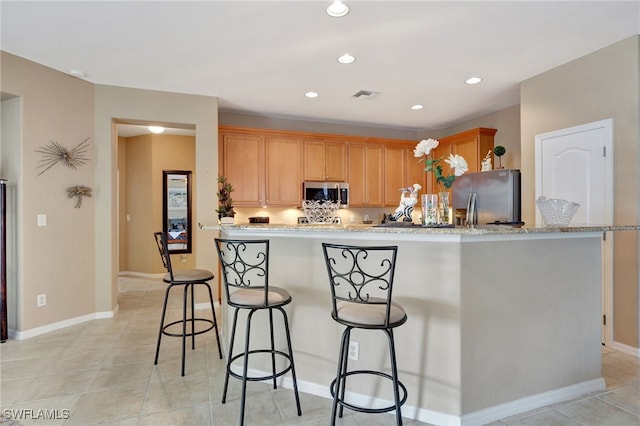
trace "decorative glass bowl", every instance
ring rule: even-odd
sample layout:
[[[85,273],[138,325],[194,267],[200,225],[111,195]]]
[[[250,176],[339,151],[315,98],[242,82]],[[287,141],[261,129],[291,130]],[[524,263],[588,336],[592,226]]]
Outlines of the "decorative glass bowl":
[[[561,199],[547,199],[543,196],[541,196],[536,200],[536,204],[542,215],[545,225],[555,225],[566,226],[568,225],[580,206],[580,204]]]
[[[335,220],[335,214],[340,207],[340,203],[325,200],[321,201],[310,200],[306,200],[301,203],[309,224],[333,224]]]

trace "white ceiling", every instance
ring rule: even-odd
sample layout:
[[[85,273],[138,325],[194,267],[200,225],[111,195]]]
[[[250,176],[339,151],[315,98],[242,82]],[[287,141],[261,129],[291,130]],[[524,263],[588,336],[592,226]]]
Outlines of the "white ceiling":
[[[98,84],[140,88],[219,97],[221,110],[263,115],[396,128],[417,131],[450,126],[519,103],[519,82],[640,32],[640,2],[597,1],[470,1],[346,1],[352,11],[343,18],[330,18],[324,11],[331,1],[127,1],[14,2],[1,0],[1,49],[66,73],[76,68],[87,73],[86,80]],[[336,58],[347,51],[358,58],[350,65],[339,64]],[[356,99],[351,96],[360,90],[372,90],[380,93],[368,99]],[[477,86],[466,86],[463,81],[474,74],[485,79]],[[311,90],[321,94],[317,99],[307,99],[302,94]],[[418,103],[425,104],[423,110],[413,111],[409,106]]]

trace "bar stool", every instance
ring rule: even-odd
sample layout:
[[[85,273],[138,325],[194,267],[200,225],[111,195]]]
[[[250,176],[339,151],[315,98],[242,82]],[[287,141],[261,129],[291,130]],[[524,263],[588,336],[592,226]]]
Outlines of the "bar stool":
[[[302,415],[299,397],[287,314],[283,308],[292,301],[289,292],[282,288],[269,285],[269,240],[236,240],[215,238],[215,240],[221,266],[227,304],[235,309],[227,359],[227,364],[222,403],[226,402],[227,389],[230,376],[242,380],[240,425],[244,425],[244,417],[247,381],[273,380],[273,388],[277,389],[276,378],[291,371],[298,417]],[[261,310],[269,310],[270,349],[250,349],[250,339],[251,321],[254,313]],[[249,354],[264,353],[271,355],[271,374],[260,376],[248,376]],[[274,309],[282,313],[287,345],[287,353],[275,348],[273,324],[273,313]],[[238,314],[240,310],[248,310],[246,322],[244,351],[234,355],[233,352]],[[243,367],[241,375],[231,370],[232,362],[243,357]],[[276,372],[276,355],[285,359],[288,365]]]
[[[186,338],[190,335],[192,342],[192,350],[195,349],[195,336],[207,332],[213,328],[215,332],[220,360],[223,358],[211,288],[208,282],[215,277],[209,270],[194,269],[173,271],[171,263],[170,254],[168,248],[166,234],[162,232],[155,232],[154,236],[165,268],[167,272],[163,279],[164,282],[169,284],[166,289],[157,342],[154,365],[157,365],[158,361],[162,335],[182,338],[182,355],[181,376],[185,375]],[[184,286],[182,319],[165,324],[165,320],[168,300],[171,289],[178,286]],[[194,305],[194,289],[196,285],[204,285],[208,290],[211,307],[212,320],[205,318],[195,318]],[[178,333],[169,331],[170,328],[178,324],[182,324],[182,330]],[[196,331],[196,323],[203,323],[208,325],[203,329]],[[190,316],[187,318],[187,301],[189,297],[190,290]],[[191,322],[191,331],[187,332],[187,322]]]
[[[406,388],[398,379],[393,329],[407,322],[407,316],[403,307],[392,301],[392,291],[397,251],[397,246],[377,246],[363,247],[322,243],[323,250],[330,283],[332,299],[332,319],[346,327],[342,335],[336,378],[331,382],[330,389],[333,399],[331,425],[335,425],[337,406],[340,405],[339,417],[342,417],[344,407],[360,412],[369,413],[383,413],[395,410],[397,424],[402,425],[401,406],[405,403],[407,396]],[[391,374],[372,370],[348,370],[348,354],[351,330],[353,329],[382,330],[387,337],[389,348]],[[375,375],[391,380],[393,387],[394,405],[378,408],[358,406],[346,401],[345,396],[347,376]]]

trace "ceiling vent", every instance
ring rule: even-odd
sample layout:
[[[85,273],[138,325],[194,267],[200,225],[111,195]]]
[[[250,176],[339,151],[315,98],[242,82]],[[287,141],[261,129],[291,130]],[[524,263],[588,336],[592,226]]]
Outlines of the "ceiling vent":
[[[360,99],[367,99],[372,97],[378,94],[379,93],[374,91],[368,90],[361,90],[351,96]]]

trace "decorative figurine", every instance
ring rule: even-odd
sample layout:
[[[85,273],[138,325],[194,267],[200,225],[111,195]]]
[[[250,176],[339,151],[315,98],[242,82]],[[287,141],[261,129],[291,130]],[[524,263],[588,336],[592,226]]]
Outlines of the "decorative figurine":
[[[491,156],[492,152],[490,149],[487,154],[481,163],[481,171],[491,171],[492,169],[492,165]]]
[[[412,187],[402,188],[400,189],[401,193],[400,203],[398,207],[395,211],[393,215],[390,215],[390,219],[393,221],[398,221],[403,215],[404,217],[403,222],[412,222],[411,214],[418,200],[417,196],[419,191],[423,187],[416,183]]]

